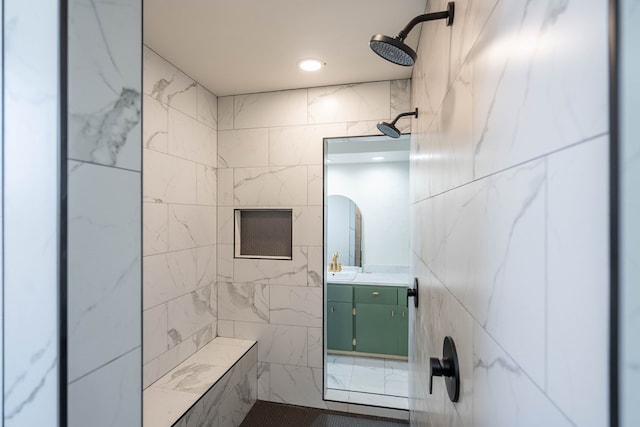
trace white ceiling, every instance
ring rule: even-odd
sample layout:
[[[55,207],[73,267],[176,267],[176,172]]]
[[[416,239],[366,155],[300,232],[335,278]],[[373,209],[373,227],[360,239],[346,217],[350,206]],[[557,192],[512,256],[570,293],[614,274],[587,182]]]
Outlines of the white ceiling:
[[[144,42],[152,49],[219,96],[351,83],[410,78],[411,68],[394,65],[380,58],[369,49],[368,42],[372,35],[379,33],[394,36],[415,16],[424,13],[427,0],[170,0],[144,0]],[[313,73],[299,71],[296,63],[303,58],[317,58],[327,63],[321,71]],[[420,31],[419,25],[412,32],[406,41],[415,49]]]

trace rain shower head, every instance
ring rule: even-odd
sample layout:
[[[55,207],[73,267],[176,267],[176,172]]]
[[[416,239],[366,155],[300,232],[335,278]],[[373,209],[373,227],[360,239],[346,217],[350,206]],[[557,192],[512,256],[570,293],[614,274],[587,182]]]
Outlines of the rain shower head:
[[[409,116],[413,116],[418,117],[418,108],[416,108],[414,112],[408,112],[399,114],[391,123],[385,122],[379,122],[377,125],[378,130],[383,133],[383,134],[392,138],[400,138],[401,134],[400,130],[395,126],[396,122],[402,117]]]
[[[420,15],[412,19],[406,26],[395,38],[379,34],[373,36],[370,41],[369,46],[379,56],[395,64],[405,66],[413,66],[417,57],[416,52],[403,42],[408,34],[417,24],[422,22],[443,19],[447,20],[446,25],[449,26],[453,24],[455,6],[453,2],[449,2],[446,11]]]

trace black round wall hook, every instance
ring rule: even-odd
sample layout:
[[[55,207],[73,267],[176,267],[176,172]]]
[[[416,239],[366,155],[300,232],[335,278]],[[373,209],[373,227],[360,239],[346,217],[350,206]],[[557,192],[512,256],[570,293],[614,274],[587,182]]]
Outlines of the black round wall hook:
[[[411,288],[407,288],[407,307],[408,305],[408,298],[410,297],[414,297],[414,305],[417,309],[419,305],[419,293],[418,291],[419,283],[417,278],[414,278],[414,285],[413,289]]]
[[[445,377],[445,382],[450,400],[453,402],[458,402],[460,391],[460,376],[458,359],[455,344],[452,337],[446,336],[443,343],[443,356],[442,360],[434,357],[430,358],[430,376],[429,393],[432,394],[433,382],[433,376],[441,376]]]

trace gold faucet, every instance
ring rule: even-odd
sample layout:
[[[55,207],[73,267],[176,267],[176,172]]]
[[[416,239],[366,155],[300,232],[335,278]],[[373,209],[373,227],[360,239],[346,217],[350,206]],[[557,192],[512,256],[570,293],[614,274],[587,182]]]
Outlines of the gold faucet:
[[[339,256],[338,252],[335,252],[332,257],[332,261],[328,266],[328,271],[331,272],[340,272],[342,269],[342,264],[337,262]]]

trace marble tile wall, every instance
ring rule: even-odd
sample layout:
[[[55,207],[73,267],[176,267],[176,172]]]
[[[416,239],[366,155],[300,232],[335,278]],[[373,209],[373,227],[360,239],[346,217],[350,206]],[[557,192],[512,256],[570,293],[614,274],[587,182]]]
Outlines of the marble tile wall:
[[[408,110],[410,86],[409,80],[400,80],[224,97],[218,99],[218,198],[217,231],[218,253],[218,335],[258,340],[258,399],[307,406],[325,408],[328,404],[322,400],[323,376],[322,354],[323,302],[323,138],[379,134],[374,124]],[[293,259],[289,261],[244,259],[233,259],[233,212],[235,208],[258,208],[292,208],[294,213]],[[411,120],[401,122],[405,126],[411,126]],[[349,410],[345,405],[336,409]],[[353,407],[353,411],[368,409]]]
[[[420,281],[420,308],[412,313],[410,333],[410,404],[412,425],[491,426],[551,425],[588,427],[608,425],[608,147],[607,2],[602,0],[551,2],[476,0],[456,3],[455,25],[423,24],[416,65],[413,70],[411,108],[418,107],[421,113],[413,129],[411,148],[411,242],[412,272]],[[434,379],[434,394],[428,392],[429,357],[442,356],[442,341],[448,334],[455,339],[461,366],[462,393],[458,404],[450,403],[442,380]],[[446,0],[429,1],[427,11],[445,10]]]
[[[3,42],[2,67],[2,179],[2,260],[3,338],[2,367],[3,373],[2,426],[52,425],[58,419],[59,361],[58,341],[60,333],[57,329],[59,314],[57,274],[59,226],[58,203],[60,192],[58,177],[60,145],[56,142],[60,133],[58,79],[58,5],[54,2],[39,0],[28,2],[17,0],[5,0],[2,4],[2,28],[0,38]]]
[[[216,236],[217,232],[217,97],[147,47],[143,48],[144,65],[143,94],[144,99],[143,154],[144,173],[143,194],[143,248],[144,262],[143,305],[143,387],[147,387],[215,337],[217,328],[216,278],[217,264]]]
[[[640,180],[640,125],[637,120],[638,104],[640,97],[640,83],[637,78],[640,68],[640,56],[633,43],[640,37],[640,3],[636,0],[624,0],[619,3],[621,24],[620,41],[620,108],[620,167],[621,199],[620,226],[621,280],[620,299],[621,303],[620,354],[620,426],[630,427],[640,423],[640,406],[637,401],[640,394],[640,342],[638,338],[640,327],[640,241],[640,205],[636,188],[637,184]]]
[[[142,101],[141,24],[142,1],[138,0],[98,1],[74,0],[69,2],[68,55],[68,180],[68,268],[68,422],[70,426],[139,425],[142,417],[141,400],[141,255],[141,105]]]

